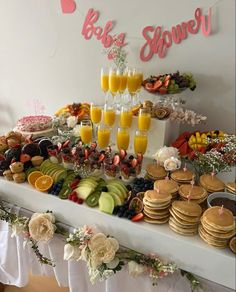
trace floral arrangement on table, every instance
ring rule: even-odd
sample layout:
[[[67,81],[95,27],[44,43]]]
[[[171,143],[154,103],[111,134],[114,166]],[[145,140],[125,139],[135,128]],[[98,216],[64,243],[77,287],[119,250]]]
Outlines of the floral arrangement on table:
[[[186,132],[180,135],[171,145],[175,147],[179,150],[180,155],[193,165],[199,175],[206,173],[210,173],[214,170],[214,173],[225,172],[231,171],[231,167],[236,165],[236,136],[232,134],[226,134],[219,130],[215,130],[215,131],[199,133],[198,131],[193,133]]]
[[[121,70],[123,72],[127,66],[127,53],[122,46],[119,46],[120,40],[117,38],[109,48],[103,49],[103,53],[106,54],[109,61],[113,61],[113,62],[117,68]]]
[[[153,155],[153,157],[156,161],[158,165],[160,165],[164,167],[166,171],[174,171],[180,168],[181,166],[181,162],[178,149],[174,147],[169,147],[165,146],[161,148]]]
[[[23,217],[10,212],[0,200],[0,219],[9,223],[12,230],[12,236],[23,236],[25,240],[24,245],[30,245],[41,264],[45,264],[55,266],[54,262],[50,259],[45,257],[40,253],[38,245],[39,242],[47,243],[53,238],[56,233],[66,236],[66,243],[64,247],[64,260],[82,260],[86,262],[90,279],[93,284],[97,281],[104,281],[127,265],[130,275],[136,277],[147,273],[153,281],[153,284],[157,284],[158,279],[166,277],[178,271],[187,278],[190,283],[192,291],[199,287],[199,281],[191,273],[181,270],[173,263],[168,263],[163,261],[154,254],[146,255],[124,247],[120,246],[117,240],[112,237],[96,231],[90,227],[86,226],[78,229],[75,229],[73,233],[69,233],[57,222],[53,213],[48,211],[45,213],[34,213],[31,218]]]

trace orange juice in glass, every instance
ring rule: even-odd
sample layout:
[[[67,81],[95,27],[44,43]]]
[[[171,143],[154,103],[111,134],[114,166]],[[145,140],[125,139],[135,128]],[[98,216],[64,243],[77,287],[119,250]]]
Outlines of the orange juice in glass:
[[[96,105],[92,103],[91,102],[90,111],[90,115],[91,121],[95,124],[99,124],[101,122],[102,114],[102,110],[101,106]]]
[[[127,150],[129,146],[130,137],[129,132],[127,128],[120,128],[122,127],[118,128],[117,135],[117,146],[120,151],[122,149]]]
[[[108,145],[109,147],[110,137],[110,132],[111,132],[109,127],[102,125],[101,124],[98,128],[97,136],[98,138],[98,146],[103,149],[107,147]]]
[[[120,86],[120,80],[121,82],[120,76],[117,71],[117,70],[111,68],[109,71],[109,89],[114,96],[118,91]]]
[[[120,126],[122,127],[126,127],[130,128],[132,124],[132,120],[133,116],[131,109],[128,107],[123,106],[121,109],[120,118]]]
[[[147,132],[145,131],[136,131],[134,139],[134,150],[136,155],[139,154],[140,154],[144,155],[146,151],[147,147],[148,138],[147,137]]]
[[[144,108],[143,108],[139,110],[138,121],[138,129],[141,131],[148,131],[150,127],[151,123],[151,116],[150,111]]]
[[[82,120],[80,126],[81,126],[80,129],[80,133],[81,139],[84,144],[88,144],[92,142],[92,125],[90,120]]]
[[[114,125],[116,117],[116,113],[114,108],[113,107],[108,105],[109,104],[105,104],[104,109],[104,124],[111,127],[112,126]]]
[[[129,69],[128,71],[127,84],[127,88],[130,94],[135,94],[138,89],[139,82],[139,78],[138,75],[135,74],[135,70],[133,69]]]
[[[127,86],[127,73],[122,73],[124,74],[120,74],[120,84],[119,91],[120,93],[124,93],[125,90]]]
[[[105,94],[109,89],[109,72],[108,68],[102,68],[101,71],[101,88],[104,92]]]

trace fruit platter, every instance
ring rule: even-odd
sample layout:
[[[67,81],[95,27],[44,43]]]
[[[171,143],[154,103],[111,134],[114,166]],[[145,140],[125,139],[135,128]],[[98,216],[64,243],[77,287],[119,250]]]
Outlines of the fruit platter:
[[[168,94],[177,94],[182,92],[188,88],[193,91],[196,87],[196,83],[191,73],[185,73],[181,74],[180,74],[179,70],[178,72],[161,75],[157,75],[157,76],[152,75],[148,78],[143,81],[142,84],[143,88],[150,93],[155,94],[163,95]]]

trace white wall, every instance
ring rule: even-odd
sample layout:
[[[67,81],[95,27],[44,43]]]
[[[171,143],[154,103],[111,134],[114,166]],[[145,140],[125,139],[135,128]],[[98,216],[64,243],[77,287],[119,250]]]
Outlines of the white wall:
[[[234,131],[235,104],[235,0],[168,0],[147,0],[143,1],[131,0],[104,0],[100,1],[90,0],[76,0],[79,9],[74,14],[66,15],[61,13],[59,0],[0,0],[0,132],[13,125],[21,115],[31,114],[28,103],[32,98],[39,98],[46,107],[46,113],[53,114],[60,106],[75,101],[88,101],[97,100],[102,102],[103,98],[100,88],[100,68],[107,62],[105,56],[101,54],[102,46],[96,39],[85,41],[81,34],[82,26],[85,14],[91,6],[101,12],[100,18],[98,22],[104,26],[108,19],[117,21],[113,32],[127,32],[127,36],[129,56],[129,64],[142,68],[146,75],[177,71],[190,71],[195,75],[198,86],[195,92],[186,91],[183,95],[188,101],[188,106],[207,115],[208,121],[205,128],[219,128],[229,131]],[[155,55],[151,61],[144,63],[139,60],[139,49],[144,42],[141,35],[142,28],[147,25],[162,25],[168,29],[182,21],[192,18],[196,8],[201,7],[205,14],[210,6],[216,3],[213,9],[213,33],[207,38],[200,33],[193,35],[179,45],[173,45],[170,49],[166,58],[160,59]]]

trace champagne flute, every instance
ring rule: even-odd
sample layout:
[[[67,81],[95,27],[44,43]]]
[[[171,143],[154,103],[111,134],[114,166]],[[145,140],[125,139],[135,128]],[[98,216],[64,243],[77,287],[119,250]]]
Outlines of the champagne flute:
[[[136,155],[140,154],[144,155],[147,149],[148,138],[147,135],[147,131],[142,131],[138,130],[135,132],[134,141],[134,150]]]
[[[128,106],[122,106],[120,116],[120,125],[121,127],[125,127],[130,128],[132,124],[133,115],[130,107]]]
[[[127,150],[129,146],[130,137],[129,133],[128,128],[124,127],[119,127],[117,131],[117,147],[120,151],[122,149]]]
[[[100,82],[101,88],[105,95],[105,102],[106,102],[108,98],[107,96],[109,88],[109,69],[107,67],[103,67],[102,69],[101,67],[101,73]]]
[[[81,128],[80,129],[80,133],[81,139],[84,144],[90,144],[92,141],[92,124],[90,120],[82,120],[80,124]]]
[[[99,148],[104,149],[108,146],[109,146],[111,130],[110,127],[106,126],[107,125],[100,124],[98,127],[98,133],[97,131],[98,140],[98,144]]]
[[[93,103],[91,103],[90,108],[90,117],[92,122],[95,126],[95,135],[97,131],[97,127],[100,122],[101,122],[102,116],[102,107]]]
[[[109,89],[113,96],[113,102],[114,106],[116,106],[116,102],[117,103],[115,98],[119,90],[120,84],[120,79],[119,70],[112,68],[110,68],[109,73]]]
[[[148,131],[150,129],[151,121],[151,115],[150,111],[146,108],[142,108],[139,110],[138,121],[138,129],[141,131]]]
[[[110,127],[112,127],[114,125],[116,118],[116,112],[113,106],[114,105],[106,104],[105,103],[104,110],[104,124]]]

